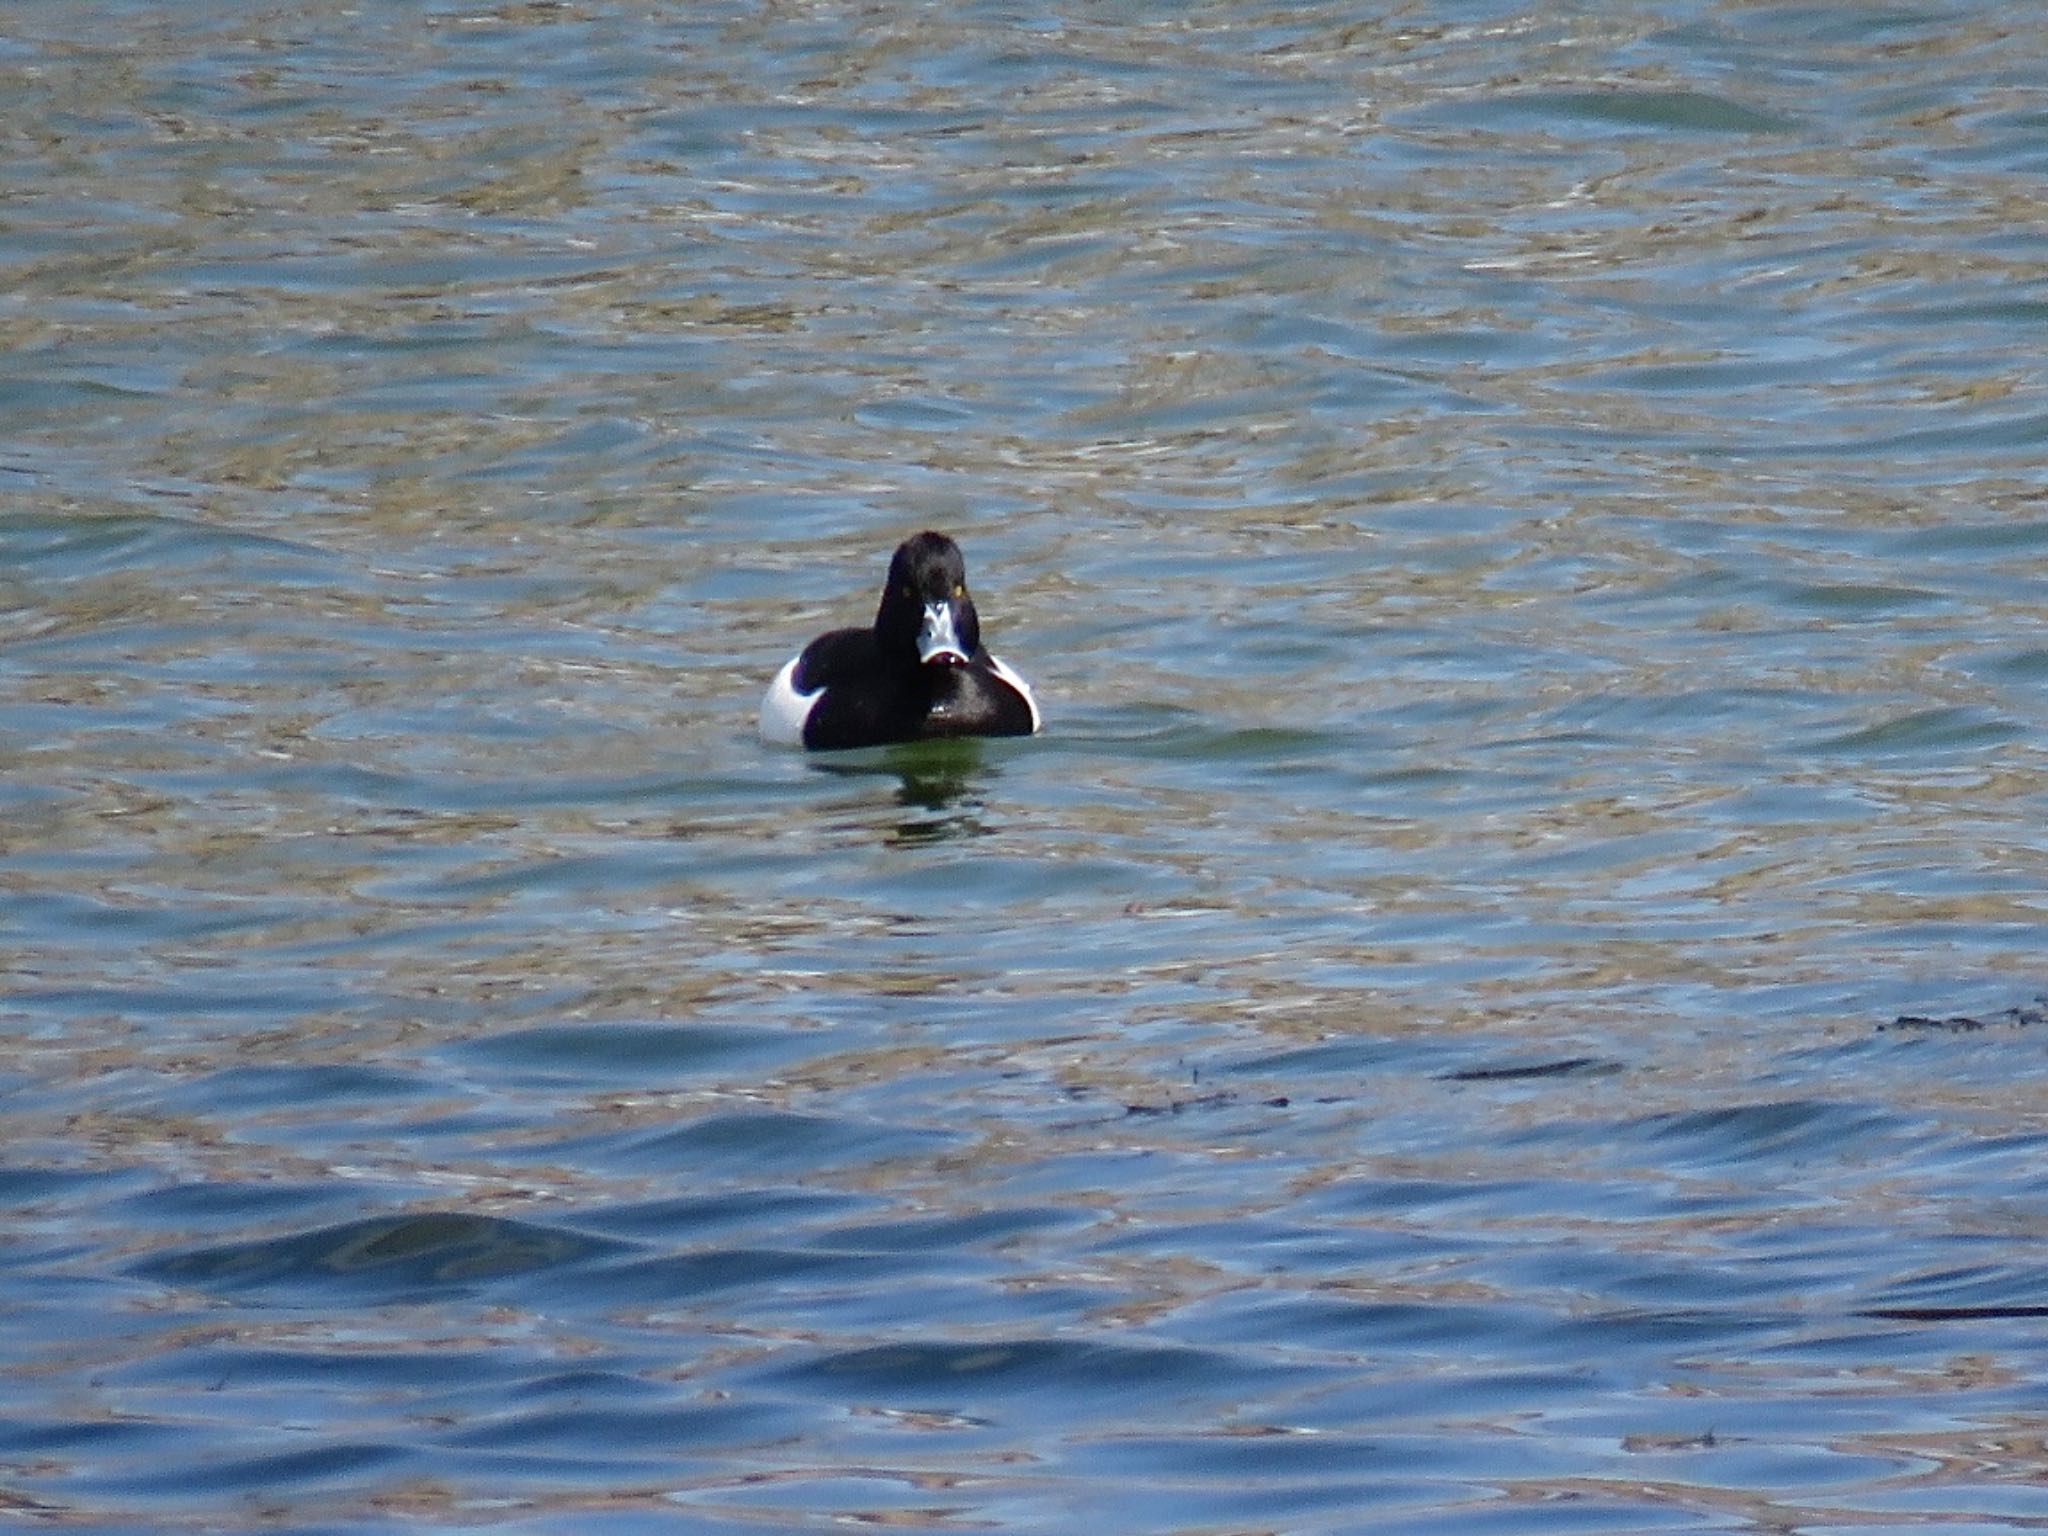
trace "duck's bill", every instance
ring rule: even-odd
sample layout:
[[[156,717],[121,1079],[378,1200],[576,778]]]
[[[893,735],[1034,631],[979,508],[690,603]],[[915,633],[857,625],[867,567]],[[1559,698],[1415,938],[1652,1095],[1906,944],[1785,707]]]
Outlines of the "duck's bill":
[[[920,662],[927,665],[938,664],[965,665],[968,658],[957,634],[953,607],[950,602],[926,603],[918,644]]]

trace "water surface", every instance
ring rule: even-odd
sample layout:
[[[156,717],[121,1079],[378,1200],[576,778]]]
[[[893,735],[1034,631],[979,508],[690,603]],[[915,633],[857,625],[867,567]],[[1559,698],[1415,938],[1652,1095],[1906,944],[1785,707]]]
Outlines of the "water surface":
[[[2048,1522],[2044,1136],[2048,487],[2041,28],[2009,7],[1706,3],[1332,5],[197,7],[39,1],[1,21],[0,932],[4,931],[0,1506],[52,1527],[158,1531],[500,1529],[1475,1532],[2026,1530]],[[991,639],[1040,689],[1044,737],[805,759],[752,739],[759,689],[804,638],[868,611],[890,546],[923,525],[963,540]]]

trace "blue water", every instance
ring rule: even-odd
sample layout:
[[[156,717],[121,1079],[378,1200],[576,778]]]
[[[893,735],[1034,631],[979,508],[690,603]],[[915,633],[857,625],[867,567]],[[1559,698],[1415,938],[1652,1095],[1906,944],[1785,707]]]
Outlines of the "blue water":
[[[1331,5],[198,7],[36,1],[0,16],[0,956],[0,1511],[28,1528],[152,1531],[1724,1532],[2017,1531],[2048,1525],[2048,965],[2048,425],[2042,29],[2013,7],[1668,3]],[[926,525],[963,542],[991,642],[1039,688],[1044,736],[806,758],[753,739],[759,691],[798,644],[869,611],[891,546]]]

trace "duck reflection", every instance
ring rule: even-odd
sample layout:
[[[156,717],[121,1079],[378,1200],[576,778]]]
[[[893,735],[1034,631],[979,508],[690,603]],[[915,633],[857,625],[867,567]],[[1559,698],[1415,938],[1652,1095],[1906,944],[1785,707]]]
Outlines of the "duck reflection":
[[[962,737],[921,740],[823,760],[811,759],[810,767],[849,779],[896,778],[895,803],[914,814],[897,822],[888,835],[891,844],[928,843],[984,834],[982,786],[991,775],[982,738]]]

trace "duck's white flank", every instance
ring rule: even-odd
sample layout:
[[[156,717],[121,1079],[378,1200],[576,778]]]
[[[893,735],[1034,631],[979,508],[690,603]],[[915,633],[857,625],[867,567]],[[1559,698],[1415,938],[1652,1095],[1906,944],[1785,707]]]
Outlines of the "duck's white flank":
[[[1020,693],[1030,710],[1032,735],[1038,733],[1042,726],[1042,716],[1030,686],[1023,677],[1004,664],[997,656],[990,652],[988,659],[991,670]]]
[[[758,732],[764,740],[775,744],[795,746],[803,746],[803,727],[823,688],[805,694],[794,687],[793,678],[800,657],[793,657],[777,674],[763,699],[758,720]],[[1033,711],[1035,730],[1036,708],[1034,704]]]

